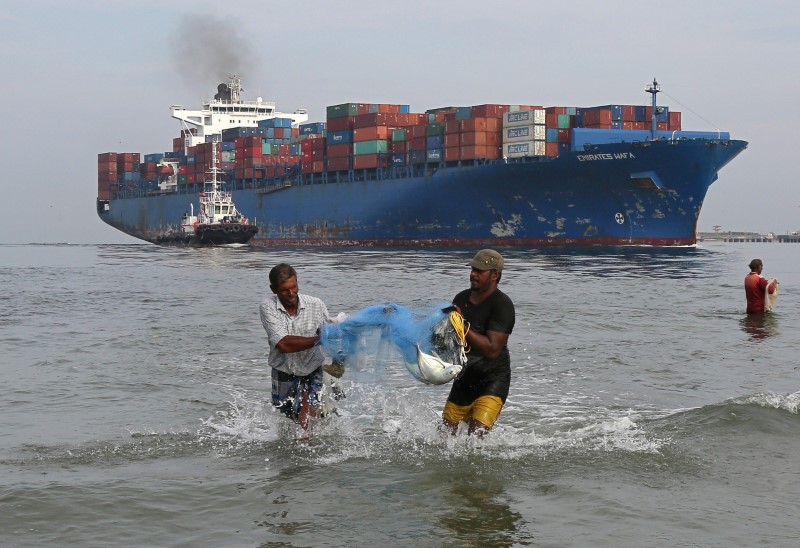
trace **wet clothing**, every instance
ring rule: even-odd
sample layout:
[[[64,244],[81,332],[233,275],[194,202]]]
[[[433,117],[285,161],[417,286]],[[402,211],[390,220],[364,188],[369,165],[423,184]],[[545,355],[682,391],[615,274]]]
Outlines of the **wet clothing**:
[[[750,272],[745,278],[744,284],[747,303],[747,314],[759,314],[765,312],[765,297],[769,281],[755,272]],[[774,286],[769,292],[774,293]]]
[[[467,355],[467,363],[462,372],[454,381],[446,404],[451,407],[450,413],[456,414],[457,410],[449,405],[462,406],[472,406],[480,396],[496,396],[503,405],[508,395],[511,376],[509,351],[506,345],[497,358],[493,360],[487,358],[473,348]],[[460,308],[465,321],[469,323],[470,329],[484,335],[489,331],[511,334],[515,321],[515,310],[511,299],[497,288],[486,300],[478,304],[469,303],[470,289],[458,293],[452,302]],[[493,423],[500,411],[499,407],[493,417],[486,418]],[[472,418],[477,418],[473,409]],[[446,406],[445,419],[448,413]]]
[[[498,396],[481,396],[475,400],[472,404],[464,406],[457,405],[449,401],[446,404],[443,413],[443,419],[456,424],[461,421],[468,422],[471,417],[479,421],[484,425],[490,428],[494,425],[499,415],[504,403]]]
[[[303,396],[307,393],[309,402],[315,409],[320,408],[321,394],[324,385],[322,368],[320,368],[305,376],[298,376],[285,373],[273,368],[272,373],[272,403],[278,410],[295,421],[299,418]]]
[[[307,350],[291,353],[280,352],[275,346],[286,336],[315,337],[323,323],[332,321],[329,315],[326,305],[318,298],[302,294],[297,294],[299,299],[296,316],[290,316],[276,295],[269,296],[260,304],[260,315],[262,323],[267,333],[270,350],[268,360],[269,365],[273,368],[283,372],[298,376],[304,376],[308,375],[323,365],[325,357],[320,346],[315,346]]]
[[[286,336],[314,337],[323,324],[331,321],[326,305],[318,298],[298,293],[297,312],[295,316],[290,316],[276,294],[268,297],[260,304],[260,317],[267,334],[270,351],[268,361],[272,369],[272,402],[281,412],[294,419],[298,419],[304,392],[308,394],[310,404],[316,408],[320,406],[320,394],[324,385],[322,367],[325,357],[319,344],[301,352],[283,353],[277,349],[277,344]]]

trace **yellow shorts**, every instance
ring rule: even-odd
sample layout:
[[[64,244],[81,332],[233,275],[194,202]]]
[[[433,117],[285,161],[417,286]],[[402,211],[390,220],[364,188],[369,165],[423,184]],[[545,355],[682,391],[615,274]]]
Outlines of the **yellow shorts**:
[[[471,405],[461,406],[447,401],[442,414],[443,419],[451,422],[455,424],[462,421],[469,422],[470,419],[475,419],[490,428],[491,428],[496,421],[500,413],[503,406],[503,402],[498,396],[482,396],[473,401]]]

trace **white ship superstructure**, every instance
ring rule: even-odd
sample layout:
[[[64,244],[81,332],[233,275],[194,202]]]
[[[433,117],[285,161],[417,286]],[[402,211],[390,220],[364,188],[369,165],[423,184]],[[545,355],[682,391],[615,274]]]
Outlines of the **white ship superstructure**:
[[[254,101],[245,101],[241,99],[241,79],[234,74],[229,80],[228,84],[220,84],[214,99],[204,102],[202,110],[189,110],[180,105],[172,105],[171,110],[172,117],[180,121],[183,129],[187,131],[184,146],[187,148],[207,141],[207,136],[220,134],[225,129],[241,127],[257,127],[259,121],[275,118],[291,118],[293,126],[308,121],[308,113],[306,109],[298,109],[290,114],[275,111],[275,102],[264,102],[260,96]]]

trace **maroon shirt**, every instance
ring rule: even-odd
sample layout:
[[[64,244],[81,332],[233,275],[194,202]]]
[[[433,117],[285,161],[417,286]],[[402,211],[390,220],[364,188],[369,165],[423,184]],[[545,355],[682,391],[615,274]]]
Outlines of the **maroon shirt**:
[[[747,314],[754,314],[763,313],[765,310],[765,297],[767,289],[768,280],[762,277],[755,272],[751,272],[745,278],[744,282],[747,304]],[[769,292],[774,294],[774,287],[771,287]]]

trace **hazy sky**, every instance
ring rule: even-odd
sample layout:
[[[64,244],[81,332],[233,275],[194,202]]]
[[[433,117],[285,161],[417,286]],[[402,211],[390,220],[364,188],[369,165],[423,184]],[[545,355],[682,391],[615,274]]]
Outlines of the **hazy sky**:
[[[683,129],[720,129],[749,142],[749,148],[724,169],[708,193],[698,228],[784,232],[800,229],[799,153],[797,136],[800,132],[800,1],[761,0],[641,2],[637,1],[460,1],[408,0],[401,2],[349,0],[155,1],[11,0],[0,11],[0,96],[4,126],[0,135],[3,165],[0,242],[136,242],[101,222],[95,213],[97,153],[110,151],[151,153],[169,150],[180,125],[168,115],[171,104],[197,108],[234,69],[243,78],[244,98],[275,101],[280,111],[309,108],[311,121],[324,121],[326,106],[346,102],[408,103],[416,113],[434,107],[497,103],[585,106],[613,103],[650,104],[645,87],[656,76],[663,90],[659,102],[682,112]]]

